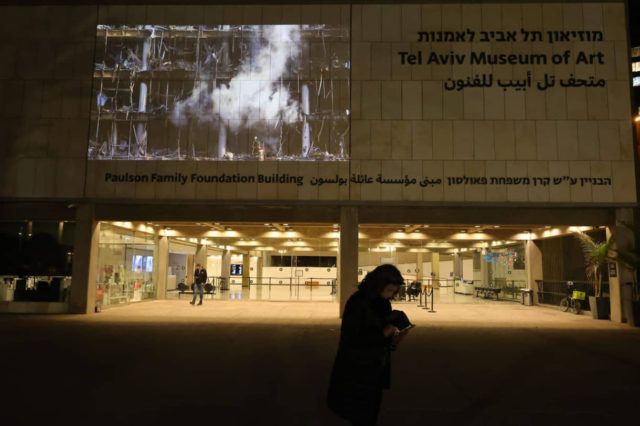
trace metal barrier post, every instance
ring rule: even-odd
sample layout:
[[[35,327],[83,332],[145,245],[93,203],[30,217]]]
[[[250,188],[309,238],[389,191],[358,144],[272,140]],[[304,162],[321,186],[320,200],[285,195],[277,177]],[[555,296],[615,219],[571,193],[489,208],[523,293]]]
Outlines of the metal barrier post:
[[[428,280],[428,282],[427,284],[423,286],[422,292],[424,293],[424,305],[422,305],[420,306],[424,309],[428,309],[428,294],[429,296],[428,290],[430,285]]]
[[[427,290],[425,300],[425,304],[424,309],[430,309],[428,311],[429,313],[433,313],[437,312],[433,309],[434,289],[434,288],[433,284],[427,286]],[[428,303],[428,296],[430,296],[431,300],[431,304],[430,308],[429,308]],[[430,292],[429,290],[430,287]]]
[[[433,306],[434,304],[434,289],[432,285],[431,292],[431,309],[427,312],[431,313],[435,313],[437,311],[435,311]]]

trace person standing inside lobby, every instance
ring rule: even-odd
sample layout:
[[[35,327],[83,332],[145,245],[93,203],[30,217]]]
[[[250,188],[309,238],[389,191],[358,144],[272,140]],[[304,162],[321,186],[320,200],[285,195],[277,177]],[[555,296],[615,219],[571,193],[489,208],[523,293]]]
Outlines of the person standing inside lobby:
[[[197,264],[196,269],[194,275],[193,298],[190,304],[194,305],[198,294],[200,295],[200,300],[198,305],[202,305],[203,301],[204,290],[203,287],[207,280],[207,271],[203,268],[201,264]]]

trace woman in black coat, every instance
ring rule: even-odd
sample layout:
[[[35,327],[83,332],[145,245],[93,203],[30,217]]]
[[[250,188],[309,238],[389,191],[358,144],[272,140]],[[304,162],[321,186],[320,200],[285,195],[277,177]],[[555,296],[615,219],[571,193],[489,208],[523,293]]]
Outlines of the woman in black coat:
[[[404,281],[396,266],[386,264],[378,267],[366,275],[355,293],[347,301],[343,315],[340,341],[331,376],[328,394],[328,407],[339,416],[350,421],[354,425],[376,425],[381,401],[382,390],[390,387],[390,358],[391,346],[402,338],[406,332],[400,333],[397,327],[388,324],[388,319],[392,311],[390,301]]]

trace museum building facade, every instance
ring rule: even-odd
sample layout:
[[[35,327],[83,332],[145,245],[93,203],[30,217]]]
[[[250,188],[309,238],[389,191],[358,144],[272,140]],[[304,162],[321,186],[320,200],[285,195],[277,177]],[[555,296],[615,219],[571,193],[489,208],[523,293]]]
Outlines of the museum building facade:
[[[360,2],[348,4],[155,4],[151,1],[125,5],[91,4],[76,6],[2,5],[3,66],[0,70],[2,144],[0,162],[0,220],[21,237],[39,223],[55,223],[59,243],[65,240],[65,227],[74,229],[68,252],[70,291],[63,312],[93,313],[103,269],[99,260],[100,235],[107,222],[149,224],[150,244],[161,248],[173,234],[166,222],[210,223],[210,238],[224,234],[224,223],[335,224],[338,298],[342,306],[359,279],[359,226],[370,224],[417,224],[522,228],[531,237],[522,237],[528,261],[528,286],[537,292],[536,281],[544,279],[539,246],[534,243],[550,227],[604,227],[620,246],[631,239],[621,222],[633,222],[637,199],[636,154],[632,118],[630,50],[625,1],[499,2],[485,3],[441,0],[390,4]],[[629,272],[620,266],[609,278],[612,321],[625,320],[624,282],[631,280]],[[156,254],[149,271],[167,267]],[[166,278],[158,278],[157,288],[166,288]]]

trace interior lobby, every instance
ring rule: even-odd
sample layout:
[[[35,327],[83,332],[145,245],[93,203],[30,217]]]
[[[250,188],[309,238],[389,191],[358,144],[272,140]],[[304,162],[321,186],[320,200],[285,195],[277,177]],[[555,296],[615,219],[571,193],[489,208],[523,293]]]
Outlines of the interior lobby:
[[[153,299],[190,300],[193,290],[194,271],[198,263],[206,269],[208,278],[204,288],[204,300],[306,302],[339,302],[338,283],[340,268],[340,223],[192,222],[164,221],[148,222],[101,221],[98,225],[98,272],[96,292],[96,307],[103,309],[111,306]],[[470,225],[365,223],[358,226],[357,281],[351,289],[379,264],[388,263],[397,266],[406,281],[395,303],[417,301],[418,294],[408,294],[407,289],[417,282],[420,289],[433,289],[432,297],[436,304],[485,303],[493,301],[521,302],[522,290],[533,289],[535,303],[555,303],[552,293],[565,290],[557,287],[551,292],[541,287],[545,259],[549,271],[558,253],[553,244],[574,239],[573,233],[584,232],[603,238],[606,227],[534,225]],[[575,249],[567,263],[580,263],[580,251]],[[492,288],[491,294],[480,294],[477,289]]]

